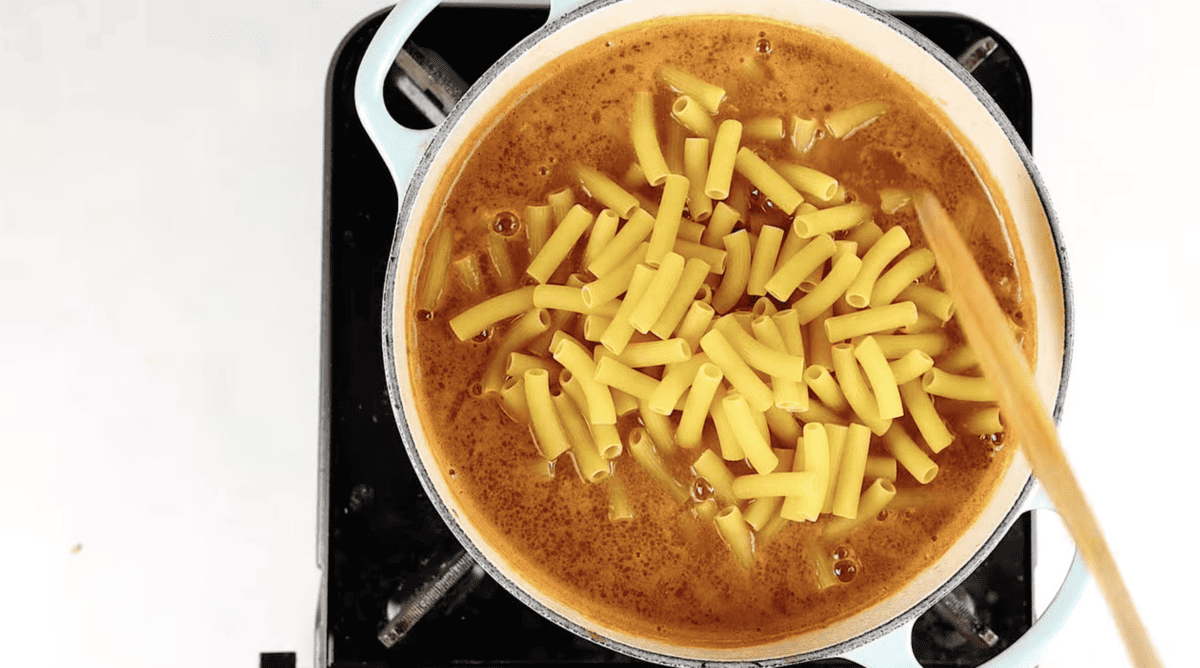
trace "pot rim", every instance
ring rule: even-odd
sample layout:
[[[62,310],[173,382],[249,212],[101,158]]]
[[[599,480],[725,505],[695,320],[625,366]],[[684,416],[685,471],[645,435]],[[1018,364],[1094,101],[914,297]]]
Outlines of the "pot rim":
[[[382,320],[382,348],[390,403],[409,458],[434,507],[468,554],[508,591],[539,614],[571,632],[615,651],[647,661],[668,665],[693,666],[709,664],[775,666],[845,655],[894,631],[922,614],[965,580],[992,551],[1021,513],[1035,486],[1032,474],[1028,477],[1011,508],[970,559],[936,589],[899,614],[861,634],[820,649],[784,657],[750,661],[699,660],[663,654],[624,643],[592,631],[550,609],[513,581],[474,544],[436,490],[420,455],[402,404],[394,348],[394,310],[401,249],[417,196],[430,171],[432,163],[467,110],[498,75],[551,34],[579,18],[612,5],[636,0],[592,0],[548,21],[513,47],[472,85],[437,128],[407,184],[396,184],[402,192],[385,281]],[[852,9],[902,35],[951,72],[972,93],[998,125],[1025,168],[1043,207],[1061,274],[1063,300],[1062,311],[1064,334],[1061,370],[1052,415],[1057,423],[1062,411],[1072,357],[1074,314],[1067,261],[1061,233],[1046,188],[1028,149],[1005,114],[977,80],[952,57],[919,32],[888,13],[857,0],[821,0]]]

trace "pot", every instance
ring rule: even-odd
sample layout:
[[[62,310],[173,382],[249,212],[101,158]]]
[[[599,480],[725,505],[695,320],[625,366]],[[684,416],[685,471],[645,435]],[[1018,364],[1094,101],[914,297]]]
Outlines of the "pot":
[[[401,201],[386,281],[383,320],[383,351],[393,409],[412,463],[436,508],[473,558],[512,593],[542,615],[586,638],[640,659],[673,665],[698,665],[718,662],[778,665],[842,655],[866,665],[916,664],[908,644],[912,622],[962,581],[983,560],[1022,511],[1049,503],[1036,494],[1029,464],[1019,452],[990,501],[973,525],[941,558],[902,588],[853,616],[816,631],[764,645],[726,649],[698,648],[634,636],[603,625],[533,586],[486,540],[458,505],[429,448],[415,405],[412,379],[406,362],[408,281],[416,258],[418,225],[427,215],[434,192],[456,149],[506,95],[547,62],[581,44],[630,24],[678,14],[754,14],[807,27],[840,39],[873,56],[914,84],[940,106],[989,170],[1012,215],[1013,228],[1023,247],[1036,300],[1037,363],[1033,373],[1044,402],[1059,406],[1069,363],[1070,312],[1065,262],[1052,212],[1028,151],[998,107],[961,66],[929,41],[892,17],[855,0],[699,0],[682,4],[663,0],[598,0],[576,7],[553,1],[549,22],[512,49],[474,85],[437,129],[417,132],[397,125],[388,114],[382,99],[383,80],[402,45],[437,0],[418,0],[397,6],[381,26],[365,56],[356,81],[356,102],[362,122],[383,156],[395,180]],[[1046,640],[1061,626],[1081,592],[1087,575],[1077,556],[1059,596],[1033,630],[997,660],[1006,665],[1032,665]]]

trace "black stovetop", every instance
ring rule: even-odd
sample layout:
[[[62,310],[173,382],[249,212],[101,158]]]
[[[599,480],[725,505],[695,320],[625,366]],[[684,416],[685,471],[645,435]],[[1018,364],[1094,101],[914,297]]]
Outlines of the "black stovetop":
[[[397,212],[397,197],[389,173],[358,120],[353,101],[355,74],[367,46],[385,15],[381,12],[363,21],[345,39],[331,65],[327,85],[323,318],[320,555],[323,583],[316,635],[318,668],[358,666],[419,666],[545,662],[579,664],[640,663],[573,635],[530,610],[478,569],[468,574],[403,640],[389,650],[376,637],[386,620],[388,599],[419,586],[429,571],[461,549],[425,495],[408,460],[393,417],[386,384],[380,340],[384,280]],[[978,649],[931,610],[917,620],[913,649],[924,666],[978,666],[1020,636],[1032,623],[1031,519],[1022,517],[983,565],[961,585],[981,607],[980,617],[1000,638],[994,649]],[[416,30],[411,41],[437,52],[470,84],[511,46],[545,22],[545,9],[439,7]],[[992,36],[999,46],[974,74],[1009,117],[1028,146],[1031,142],[1031,95],[1026,71],[1012,47],[996,32],[969,17],[945,14],[896,14],[955,57],[984,36]],[[430,124],[396,91],[384,96],[396,120],[414,128]],[[837,659],[808,665],[854,665]]]

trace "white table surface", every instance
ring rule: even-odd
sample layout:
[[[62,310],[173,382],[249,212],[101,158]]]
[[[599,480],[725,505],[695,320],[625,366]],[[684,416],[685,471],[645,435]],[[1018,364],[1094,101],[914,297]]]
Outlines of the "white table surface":
[[[0,4],[0,292],[5,313],[0,328],[0,508],[4,539],[3,665],[174,666],[257,666],[260,651],[296,651],[301,666],[311,665],[318,578],[315,550],[324,88],[327,68],[341,38],[381,2],[16,2]],[[1197,134],[1193,53],[1196,11],[1165,2],[888,0],[876,3],[886,9],[941,9],[975,15],[1012,41],[1029,70],[1034,92],[1035,156],[1061,221],[1074,289],[1078,333],[1061,436],[1159,651],[1169,665],[1195,665],[1191,608],[1200,595],[1186,541],[1197,455],[1195,317]],[[1102,600],[1093,586],[1041,666],[1130,665]]]

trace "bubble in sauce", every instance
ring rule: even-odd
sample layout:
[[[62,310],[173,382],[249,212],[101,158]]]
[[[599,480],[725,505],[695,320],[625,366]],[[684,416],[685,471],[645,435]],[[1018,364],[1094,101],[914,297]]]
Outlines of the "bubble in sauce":
[[[491,226],[493,231],[503,236],[510,236],[516,233],[520,226],[520,221],[516,215],[509,211],[505,211],[496,215]]]
[[[857,566],[854,561],[847,559],[842,559],[835,563],[834,568],[834,576],[840,581],[846,583],[851,582],[855,577],[857,573]]]
[[[434,314],[430,311],[425,309],[421,309],[416,312],[417,321],[426,322],[432,320]]]
[[[691,489],[692,498],[698,502],[703,502],[711,498],[714,492],[713,486],[703,477],[697,477],[693,482]]]
[[[770,55],[772,48],[771,42],[763,36],[756,43],[755,48],[756,52],[761,55],[766,56]]]
[[[472,338],[473,342],[482,343],[487,341],[490,336],[491,330],[483,330]]]
[[[846,559],[850,556],[850,550],[848,546],[841,546],[836,548],[832,555],[834,560],[839,561]]]

